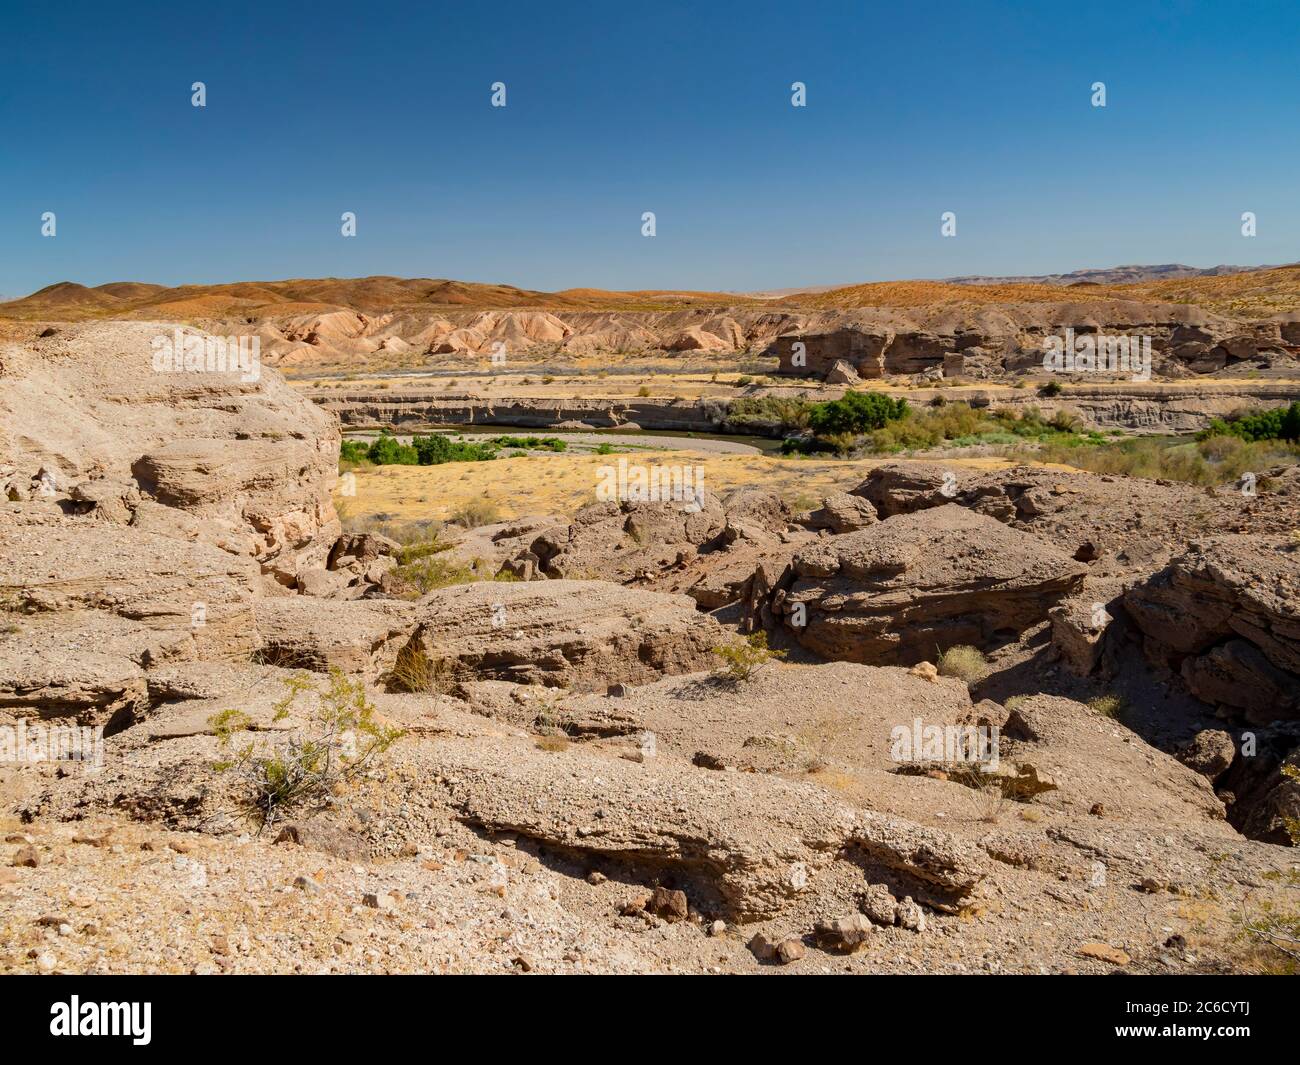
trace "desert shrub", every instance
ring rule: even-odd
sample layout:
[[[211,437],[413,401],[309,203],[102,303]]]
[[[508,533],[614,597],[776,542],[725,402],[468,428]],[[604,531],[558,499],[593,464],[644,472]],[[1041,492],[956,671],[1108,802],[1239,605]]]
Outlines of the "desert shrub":
[[[1239,481],[1243,473],[1265,469],[1272,465],[1296,461],[1300,456],[1300,445],[1279,441],[1250,441],[1234,436],[1212,436],[1193,442],[1163,439],[1135,438],[1071,444],[1063,440],[1043,442],[1037,456],[1041,461],[1061,463],[1092,472],[1111,475],[1174,480],[1208,486]],[[1261,479],[1259,489],[1266,490],[1268,485]]]
[[[956,645],[945,650],[939,657],[937,668],[941,675],[958,678],[969,683],[979,679],[988,673],[989,665],[986,656],[978,649],[969,645]]]
[[[645,385],[641,385],[636,392],[637,396],[643,398],[649,397],[651,393],[649,387]]]
[[[468,501],[455,511],[450,518],[452,523],[468,529],[496,523],[502,520],[501,508],[496,502],[485,497],[479,497]]]
[[[368,446],[366,457],[375,465],[419,465],[419,454],[414,446],[402,444],[386,430]]]
[[[485,461],[494,459],[496,455],[495,449],[491,443],[455,442],[443,434],[433,434],[428,436],[415,436],[411,445],[416,449],[419,465],[439,465],[447,462],[460,461]]]
[[[760,631],[734,643],[713,648],[712,653],[721,661],[720,674],[728,680],[738,683],[748,680],[764,665],[771,660],[785,658],[786,652],[767,648],[767,633]]]
[[[507,448],[517,448],[535,450],[547,450],[558,453],[567,451],[567,442],[558,437],[518,436],[499,436],[491,439],[490,443],[496,447]]]
[[[449,586],[470,583],[478,579],[470,567],[461,563],[431,555],[415,557],[406,562],[399,563],[394,572],[403,594],[406,598],[418,598],[434,590]]]
[[[1088,700],[1087,706],[1097,714],[1112,719],[1120,719],[1126,708],[1126,702],[1122,697],[1112,694],[1104,694]]]
[[[251,720],[239,710],[224,710],[209,721],[227,757],[217,763],[217,769],[236,776],[236,800],[245,813],[258,819],[263,828],[296,812],[326,806],[337,791],[391,747],[403,734],[402,730],[384,725],[376,719],[374,706],[366,697],[364,681],[350,679],[337,668],[331,670],[328,686],[320,688],[304,675],[295,675],[285,682],[286,695],[274,705],[273,721],[284,721],[299,694],[311,693],[318,701],[305,726],[280,743],[259,747],[253,740],[234,750],[234,736],[248,728]]]
[[[1198,440],[1219,436],[1234,436],[1250,442],[1277,440],[1300,441],[1300,401],[1294,401],[1288,406],[1259,412],[1238,414],[1227,419],[1212,419],[1208,427],[1198,435]]]
[[[802,398],[766,396],[762,397],[742,397],[731,402],[727,408],[727,420],[735,427],[763,428],[787,434],[808,427],[809,412],[812,405]]]
[[[1039,394],[1048,397],[1054,397],[1060,395],[1063,390],[1062,385],[1056,381],[1048,381],[1039,388]]]
[[[894,399],[880,392],[849,392],[840,399],[812,405],[808,413],[808,426],[818,437],[849,433],[861,435],[904,417],[908,411],[907,399]]]
[[[368,445],[360,441],[343,439],[340,446],[340,461],[354,464],[358,464],[369,461],[368,454]]]
[[[409,644],[401,649],[387,678],[390,689],[402,692],[421,694],[443,692],[449,688],[452,677],[451,668],[445,661],[430,658],[422,649]]]

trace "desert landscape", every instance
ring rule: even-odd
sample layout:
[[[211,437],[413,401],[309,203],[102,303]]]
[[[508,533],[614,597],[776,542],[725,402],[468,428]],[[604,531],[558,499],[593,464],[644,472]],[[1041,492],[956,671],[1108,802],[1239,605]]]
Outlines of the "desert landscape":
[[[182,288],[60,285],[1,307],[4,602],[0,708],[28,751],[69,732],[97,744],[61,757],[0,763],[6,865],[0,883],[0,968],[10,972],[1213,973],[1293,971],[1300,832],[1300,406],[1300,267],[1147,282],[910,283],[736,299],[713,293],[553,293],[391,278]],[[1150,337],[1150,373],[1044,370],[1044,337],[1071,333]],[[236,360],[239,336],[258,338],[261,363]]]
[[[1255,1039],[1294,1028],[1286,980],[1300,972],[1300,222],[1294,194],[1297,12],[1283,4],[779,4],[487,4],[32,5],[8,5],[0,83],[0,389],[0,954],[17,1054],[67,1039],[193,1053],[195,1033],[247,1055],[369,1052],[388,1031],[421,1036],[468,978],[563,976],[867,976],[871,1019],[926,1049],[998,1035],[1019,1045]]]

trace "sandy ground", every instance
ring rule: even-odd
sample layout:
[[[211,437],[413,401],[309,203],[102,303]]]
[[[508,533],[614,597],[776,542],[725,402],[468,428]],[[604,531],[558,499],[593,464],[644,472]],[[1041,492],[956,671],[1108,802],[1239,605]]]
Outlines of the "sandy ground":
[[[534,455],[483,462],[449,463],[438,466],[384,466],[355,470],[355,495],[335,494],[347,520],[446,520],[472,499],[487,499],[499,506],[500,520],[538,513],[570,514],[595,501],[602,468],[615,465],[621,456],[631,463],[650,465],[690,465],[702,468],[704,488],[719,494],[740,486],[761,486],[774,490],[796,509],[814,508],[828,491],[850,489],[862,481],[870,469],[894,458],[848,460],[779,458],[760,455],[711,454],[703,451],[637,451],[621,455]],[[962,469],[985,471],[1014,465],[1003,459],[988,457],[975,459],[944,459],[960,479]],[[346,477],[339,484],[347,489]]]

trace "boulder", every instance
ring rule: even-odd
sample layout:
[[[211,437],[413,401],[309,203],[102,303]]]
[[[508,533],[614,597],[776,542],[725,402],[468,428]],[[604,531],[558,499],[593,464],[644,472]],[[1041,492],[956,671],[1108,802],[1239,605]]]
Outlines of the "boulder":
[[[958,505],[894,517],[862,530],[820,540],[799,549],[768,603],[772,619],[784,623],[803,646],[826,658],[873,664],[914,664],[958,643],[987,647],[1012,638],[1044,618],[1053,604],[1080,587],[1086,567],[1058,549]]]
[[[615,681],[637,684],[669,674],[703,670],[716,664],[710,649],[723,643],[722,631],[713,619],[698,612],[690,598],[631,589],[600,581],[553,580],[530,582],[483,582],[437,590],[421,599],[415,609],[418,625],[410,645],[458,679],[498,679],[599,691]]]

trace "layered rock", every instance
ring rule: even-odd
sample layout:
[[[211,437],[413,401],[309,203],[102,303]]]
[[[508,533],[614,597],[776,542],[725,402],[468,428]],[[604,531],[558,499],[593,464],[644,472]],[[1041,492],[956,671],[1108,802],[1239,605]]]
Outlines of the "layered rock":
[[[118,524],[128,523],[169,537],[201,540],[254,559],[283,583],[292,585],[297,572],[322,565],[340,529],[329,494],[335,480],[339,434],[335,418],[290,391],[278,374],[248,358],[243,368],[213,361],[217,369],[180,369],[155,357],[178,339],[197,335],[168,323],[93,323],[68,327],[24,346],[10,345],[1,352],[0,435],[8,442],[6,475],[12,486],[46,470],[36,490],[11,489],[11,496],[59,501],[69,513]]]
[[[1262,536],[1219,537],[1196,543],[1148,581],[1128,591],[1123,605],[1143,636],[1149,658],[1179,673],[1190,691],[1204,701],[1240,715],[1257,724],[1300,717],[1300,552],[1289,542]]]
[[[688,672],[708,667],[715,661],[710,650],[724,641],[716,621],[699,613],[687,597],[641,591],[599,581],[554,580],[534,582],[489,582],[448,588],[431,593],[419,601],[416,612],[418,624],[410,645],[451,678],[502,679],[590,690],[615,682],[643,683],[666,674]]]
[[[872,664],[911,663],[933,658],[943,649],[960,643],[987,647],[1012,638],[1045,618],[1051,605],[1080,587],[1086,567],[1035,538],[959,506],[945,506],[929,512],[897,516],[863,530],[822,540],[799,549],[767,603],[763,620],[786,625],[800,644],[824,657]]]

